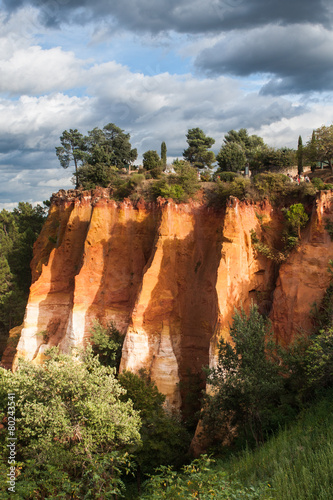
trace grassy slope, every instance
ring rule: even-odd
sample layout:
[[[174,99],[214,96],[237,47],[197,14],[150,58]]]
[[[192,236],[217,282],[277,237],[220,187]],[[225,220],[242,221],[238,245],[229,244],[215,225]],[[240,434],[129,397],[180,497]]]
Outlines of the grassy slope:
[[[296,423],[269,440],[264,446],[253,452],[245,452],[237,458],[233,458],[222,465],[231,475],[243,483],[256,485],[258,481],[268,483],[273,487],[272,498],[284,500],[301,500],[305,499],[326,500],[333,497],[333,392],[331,390],[323,400],[313,406],[299,417]]]
[[[333,389],[322,400],[300,415],[298,419],[287,428],[268,440],[261,448],[253,451],[245,451],[227,461],[217,461],[214,466],[207,463],[200,471],[189,465],[185,474],[169,473],[156,478],[153,487],[143,492],[142,499],[183,499],[198,498],[205,500],[209,498],[226,499],[242,499],[315,500],[327,500],[333,498]]]

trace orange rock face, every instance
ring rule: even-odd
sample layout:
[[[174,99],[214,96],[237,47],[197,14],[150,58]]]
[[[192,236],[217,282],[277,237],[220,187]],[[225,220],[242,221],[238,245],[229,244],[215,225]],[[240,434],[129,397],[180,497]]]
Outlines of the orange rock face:
[[[271,319],[273,323],[274,332],[286,346],[298,333],[311,333],[312,329],[311,310],[314,303],[319,305],[329,284],[331,276],[328,272],[328,261],[333,258],[333,244],[328,233],[325,229],[328,220],[333,224],[333,192],[321,192],[314,207],[309,225],[302,236],[301,243],[291,254],[286,262],[281,266],[274,294],[273,306],[271,314]]]
[[[271,316],[276,333],[287,343],[300,326],[306,328],[310,326],[309,308],[312,302],[321,299],[328,283],[327,263],[333,246],[323,226],[325,217],[331,218],[331,194],[321,196],[314,211],[310,227],[304,235],[300,246],[282,266],[276,287],[277,264],[254,251],[251,239],[251,230],[273,245],[281,232],[281,213],[275,212],[269,203],[254,204],[231,198],[224,210],[215,210],[197,202],[179,205],[163,200],[155,204],[123,202],[117,203],[110,199],[108,189],[99,189],[92,192],[60,192],[54,196],[47,221],[36,243],[32,265],[33,279],[17,355],[40,362],[47,347],[57,344],[65,352],[88,341],[93,320],[102,322],[113,321],[122,332],[126,333],[120,370],[147,370],[172,407],[181,408],[183,394],[180,382],[188,381],[191,373],[200,373],[203,366],[216,363],[217,343],[221,336],[227,338],[235,307],[243,306],[247,311],[253,299],[263,312],[269,312],[273,304]]]

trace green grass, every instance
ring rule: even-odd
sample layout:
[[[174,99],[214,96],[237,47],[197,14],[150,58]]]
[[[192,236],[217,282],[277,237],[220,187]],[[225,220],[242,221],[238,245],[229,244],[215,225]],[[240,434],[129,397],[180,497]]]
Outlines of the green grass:
[[[282,500],[326,500],[333,497],[333,390],[324,399],[299,416],[296,423],[269,440],[260,449],[253,451],[245,451],[240,456],[232,458],[221,465],[232,477],[245,485],[261,483],[268,483],[272,488],[272,498]]]
[[[182,475],[169,468],[164,468],[148,482],[145,490],[140,498],[153,500],[164,499],[183,499],[198,498],[204,500],[209,498],[234,499],[319,500],[333,499],[333,390],[330,390],[322,400],[300,415],[297,421],[271,438],[261,447],[255,450],[245,450],[236,456],[232,456],[227,460],[218,460],[214,463],[205,457],[189,466],[184,467]]]

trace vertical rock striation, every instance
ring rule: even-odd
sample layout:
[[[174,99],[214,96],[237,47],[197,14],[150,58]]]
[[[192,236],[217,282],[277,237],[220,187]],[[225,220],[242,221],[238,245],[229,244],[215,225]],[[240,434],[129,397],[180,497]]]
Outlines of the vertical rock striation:
[[[215,365],[218,341],[221,336],[227,338],[235,307],[248,309],[253,299],[264,313],[270,311],[275,333],[287,343],[300,328],[309,330],[311,326],[309,310],[312,302],[321,300],[329,281],[327,264],[333,253],[333,245],[325,228],[326,217],[333,222],[332,193],[321,194],[314,209],[310,225],[305,231],[300,245],[281,267],[278,279],[278,264],[254,251],[251,239],[251,230],[274,248],[281,234],[282,224],[281,212],[274,210],[268,202],[257,203],[241,202],[231,197],[224,210],[216,210],[198,202],[178,205],[171,201],[161,200],[152,204],[140,202],[134,205],[129,201],[118,203],[110,199],[109,190],[101,188],[91,192],[60,192],[53,196],[49,216],[35,245],[32,266],[33,280],[21,335],[16,354],[39,363],[47,346],[57,345],[65,352],[88,341],[92,324],[96,319],[103,323],[111,321],[126,335],[120,370],[147,370],[161,392],[165,394],[171,407],[181,408],[184,383],[190,382],[193,374],[200,373],[203,365]]]

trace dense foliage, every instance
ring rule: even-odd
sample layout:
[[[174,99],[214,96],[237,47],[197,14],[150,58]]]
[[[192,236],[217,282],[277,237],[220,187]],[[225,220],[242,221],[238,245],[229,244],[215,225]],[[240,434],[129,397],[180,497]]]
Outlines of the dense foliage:
[[[124,133],[124,131],[110,122],[101,129],[96,127],[91,131],[89,131],[87,136],[83,136],[77,129],[74,130],[64,131],[60,138],[61,146],[56,147],[56,153],[63,168],[68,168],[73,161],[75,169],[74,176],[76,187],[82,186],[86,189],[90,189],[98,185],[105,187],[113,180],[117,171],[134,162],[137,157],[137,150],[131,148],[130,139],[130,135]]]
[[[160,196],[164,198],[171,198],[178,202],[186,202],[189,198],[195,194],[199,187],[197,169],[192,166],[187,162],[182,160],[176,160],[173,165],[176,173],[164,177],[151,186],[150,192],[152,197],[155,199]]]
[[[156,151],[152,150],[148,150],[150,151],[146,151],[143,155],[143,165],[144,169],[150,172],[151,177],[155,178],[159,178],[161,175],[164,167],[164,163],[163,162]]]
[[[153,472],[155,468],[164,465],[181,466],[186,458],[190,442],[190,437],[180,420],[179,415],[173,414],[165,405],[166,397],[158,391],[155,383],[151,381],[147,373],[143,369],[137,375],[126,370],[117,376],[120,384],[126,391],[121,397],[121,401],[131,401],[135,410],[139,412],[141,423],[140,435],[142,444],[133,452],[133,464],[135,464],[137,483],[139,491],[142,479],[149,473]],[[109,323],[105,328],[96,320],[91,331],[91,341],[94,354],[97,354],[102,365],[114,368],[118,374],[122,345],[124,339],[113,323]]]
[[[221,468],[214,467],[214,460],[206,455],[204,455],[195,460],[189,465],[184,466],[180,475],[170,467],[161,467],[155,475],[147,482],[144,495],[140,497],[146,500],[175,499],[187,500],[199,498],[203,500],[214,499],[223,499],[228,500],[232,499],[239,500],[243,499],[252,500],[263,498],[269,498],[268,494],[270,490],[269,486],[261,484],[256,487],[251,486],[249,487],[243,485],[238,481],[230,478],[225,471]]]
[[[17,207],[11,213],[3,209],[0,213],[0,335],[2,339],[2,346],[11,328],[21,324],[22,322],[31,282],[31,275],[30,264],[32,257],[32,247],[40,231],[45,219],[45,211],[43,207],[39,206],[33,208],[29,203],[20,202]]]
[[[222,338],[219,344],[218,366],[209,371],[208,381],[212,389],[206,397],[203,421],[210,430],[227,435],[231,433],[233,429],[240,428],[247,434],[252,436],[256,443],[263,442],[265,434],[273,425],[281,399],[284,382],[283,373],[278,363],[278,348],[273,339],[269,324],[259,313],[257,307],[253,304],[248,317],[243,310],[235,312],[230,333],[233,345]]]
[[[315,162],[317,161],[322,162],[327,164],[333,173],[333,125],[329,126],[323,126],[315,130],[314,131],[311,139],[308,143],[308,148],[310,159]]]
[[[184,159],[190,162],[190,164],[199,169],[206,167],[206,166],[210,168],[215,161],[215,154],[208,149],[216,142],[213,138],[206,136],[204,132],[199,128],[188,129],[187,138],[188,148],[184,150],[183,155]]]
[[[60,354],[55,347],[48,351],[48,358],[43,365],[37,366],[27,362],[21,362],[18,370],[14,373],[0,369],[1,420],[7,422],[7,393],[15,393],[16,438],[16,459],[19,464],[19,473],[16,483],[16,494],[6,497],[6,475],[2,476],[1,484],[2,498],[24,499],[65,498],[89,499],[102,498],[111,498],[121,490],[120,470],[128,461],[128,452],[133,451],[140,442],[140,418],[130,401],[122,401],[121,397],[125,392],[116,379],[112,368],[103,367],[88,346],[85,351],[74,356]],[[7,461],[7,432],[3,429],[0,435],[3,460]]]
[[[118,372],[120,363],[124,337],[116,327],[114,323],[110,322],[104,327],[100,322],[96,320],[93,325],[90,332],[91,335],[90,340],[92,347],[93,353],[99,357],[100,363],[104,366],[115,368]]]
[[[126,401],[129,400],[133,402],[134,409],[139,411],[142,424],[140,435],[141,435],[142,445],[134,454],[134,460],[136,465],[138,484],[140,485],[142,477],[154,471],[154,469],[162,465],[168,465],[179,466],[183,464],[187,457],[190,441],[190,437],[180,420],[179,415],[171,413],[171,409],[165,408],[165,396],[159,392],[154,382],[152,382],[144,371],[141,371],[139,375],[128,371],[119,374],[119,382],[126,390],[126,394],[121,398]]]

